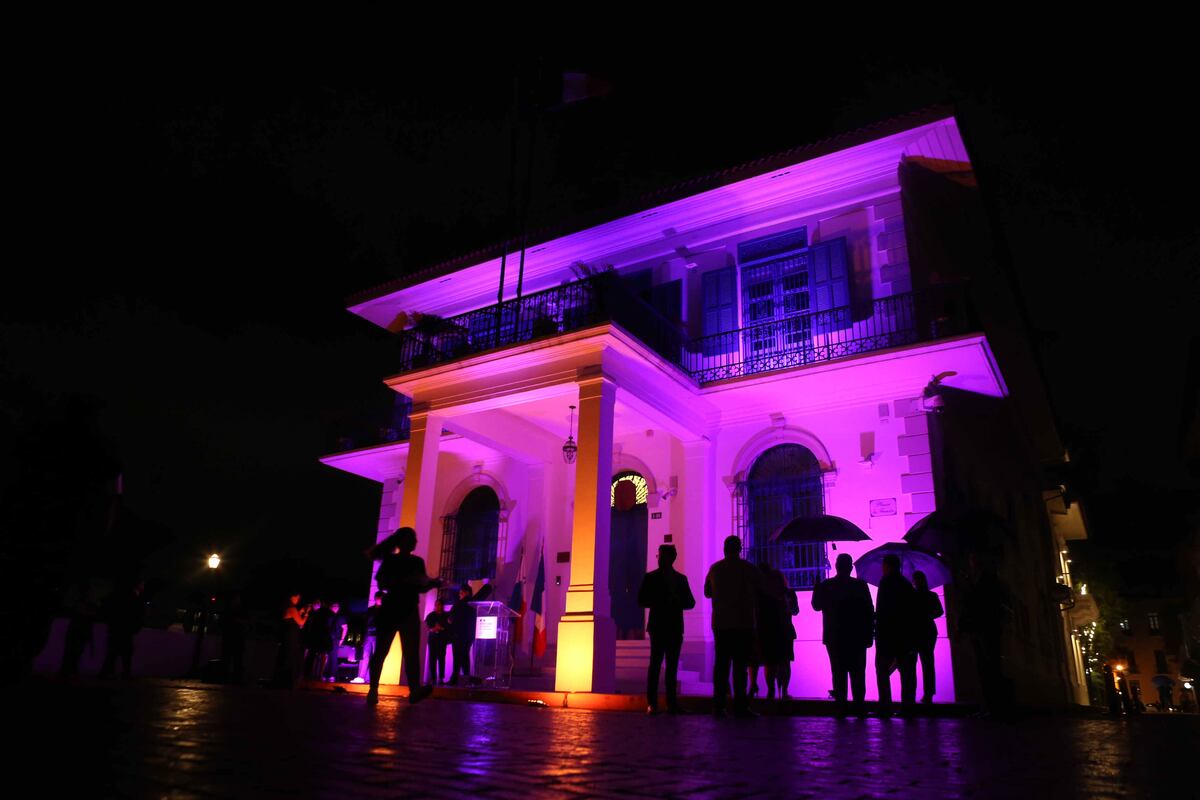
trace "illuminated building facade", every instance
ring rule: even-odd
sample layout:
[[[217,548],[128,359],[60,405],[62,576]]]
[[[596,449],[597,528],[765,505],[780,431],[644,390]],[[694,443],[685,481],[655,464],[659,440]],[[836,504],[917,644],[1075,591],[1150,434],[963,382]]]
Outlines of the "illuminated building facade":
[[[561,691],[611,691],[621,679],[644,680],[643,622],[630,597],[662,542],[672,542],[700,603],[687,616],[681,675],[685,692],[711,690],[711,606],[702,596],[702,579],[730,533],[742,537],[748,559],[769,559],[800,594],[791,694],[826,698],[830,684],[819,615],[811,610],[809,591],[840,552],[858,555],[901,537],[947,498],[987,506],[1021,530],[1001,573],[1019,588],[1021,608],[1009,644],[1030,686],[1022,695],[1066,703],[1069,650],[1054,589],[1056,551],[1043,500],[1041,468],[1064,458],[1003,272],[997,265],[966,147],[951,114],[935,109],[788,152],[662,192],[625,215],[530,245],[520,270],[516,253],[483,252],[404,277],[353,298],[350,311],[398,334],[398,365],[385,382],[400,395],[403,411],[384,442],[328,455],[322,462],[381,484],[379,536],[413,525],[431,572],[456,580],[491,577],[498,598],[508,599],[523,558],[528,602],[541,548],[546,560],[545,613],[550,649],[542,661]],[[860,542],[780,544],[771,535],[791,518],[820,514],[849,519],[871,538]],[[937,700],[977,697],[968,648],[950,645],[945,617],[939,620]],[[562,449],[569,434],[578,448],[569,464]]]

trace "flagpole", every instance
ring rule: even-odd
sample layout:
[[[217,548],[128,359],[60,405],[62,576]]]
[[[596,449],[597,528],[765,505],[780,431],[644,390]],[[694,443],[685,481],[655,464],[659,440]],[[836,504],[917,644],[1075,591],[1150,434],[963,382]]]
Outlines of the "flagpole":
[[[499,346],[503,321],[504,287],[506,271],[507,252],[513,219],[514,194],[516,186],[518,135],[519,121],[520,75],[519,66],[513,77],[513,116],[511,129],[507,195],[506,200],[506,208],[499,281],[497,301],[495,332],[495,344]]]
[[[534,612],[534,624],[531,626],[533,630],[533,634],[530,645],[530,659],[529,670],[532,676],[536,665],[534,665],[537,631],[537,622],[536,620],[537,612]],[[543,556],[544,540],[539,540],[538,552],[539,558],[539,570],[541,567],[541,559]],[[545,609],[545,591],[543,586],[542,605]],[[535,576],[535,593],[537,589],[536,585],[537,581]],[[542,617],[545,618],[544,612]]]

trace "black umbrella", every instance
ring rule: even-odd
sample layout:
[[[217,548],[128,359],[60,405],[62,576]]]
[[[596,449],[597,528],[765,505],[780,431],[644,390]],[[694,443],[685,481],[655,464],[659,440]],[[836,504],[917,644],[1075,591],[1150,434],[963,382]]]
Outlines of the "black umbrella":
[[[1170,688],[1175,685],[1175,681],[1167,675],[1156,675],[1152,677],[1151,681],[1153,685],[1159,688]]]
[[[768,539],[773,543],[807,543],[845,541],[865,541],[871,538],[853,523],[842,518],[830,515],[819,515],[812,517],[798,517],[779,527]]]
[[[894,542],[884,544],[859,557],[855,562],[855,570],[858,577],[874,585],[878,586],[882,578],[882,566],[885,555],[896,555],[900,560],[900,572],[911,580],[912,573],[918,570],[925,573],[930,588],[947,584],[951,578],[950,568],[936,556],[914,549],[905,543]]]
[[[960,508],[956,509],[941,509],[933,512],[914,524],[904,536],[904,540],[915,549],[943,557],[956,557],[971,552],[982,554],[994,554],[1000,551],[1009,535],[1008,528],[1004,521],[989,511],[977,508]]]

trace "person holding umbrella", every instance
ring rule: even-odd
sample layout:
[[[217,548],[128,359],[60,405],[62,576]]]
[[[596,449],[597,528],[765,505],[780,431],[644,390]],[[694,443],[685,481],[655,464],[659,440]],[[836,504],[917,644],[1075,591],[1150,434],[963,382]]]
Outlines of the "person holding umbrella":
[[[846,712],[848,676],[856,714],[860,717],[865,695],[866,650],[872,645],[874,611],[867,583],[851,576],[853,562],[849,554],[843,553],[836,558],[836,576],[823,581],[814,588],[811,602],[814,610],[823,612],[823,640],[828,652],[832,676],[836,717],[844,717]]]

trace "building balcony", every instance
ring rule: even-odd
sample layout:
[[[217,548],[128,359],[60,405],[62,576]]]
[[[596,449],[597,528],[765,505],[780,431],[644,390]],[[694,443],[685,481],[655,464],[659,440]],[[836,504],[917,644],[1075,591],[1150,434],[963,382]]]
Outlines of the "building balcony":
[[[445,319],[425,320],[420,327],[400,332],[401,362],[398,376],[415,375],[427,369],[540,341],[552,342],[556,337],[598,326],[615,324],[678,371],[682,380],[698,388],[727,385],[738,380],[941,339],[971,331],[972,326],[962,286],[942,286],[923,292],[894,295],[865,303],[787,317],[708,336],[689,337],[684,329],[628,290],[614,273],[600,275]],[[390,413],[342,434],[329,451],[342,453],[407,441],[410,400],[400,394]]]
[[[615,274],[603,274],[453,317],[434,320],[400,333],[402,374],[541,339],[547,339],[601,324],[615,323],[679,369],[697,386],[817,363],[952,336],[970,329],[962,286],[943,286],[921,293],[907,293],[828,310],[797,314],[707,336],[690,338],[684,329],[622,286]]]

